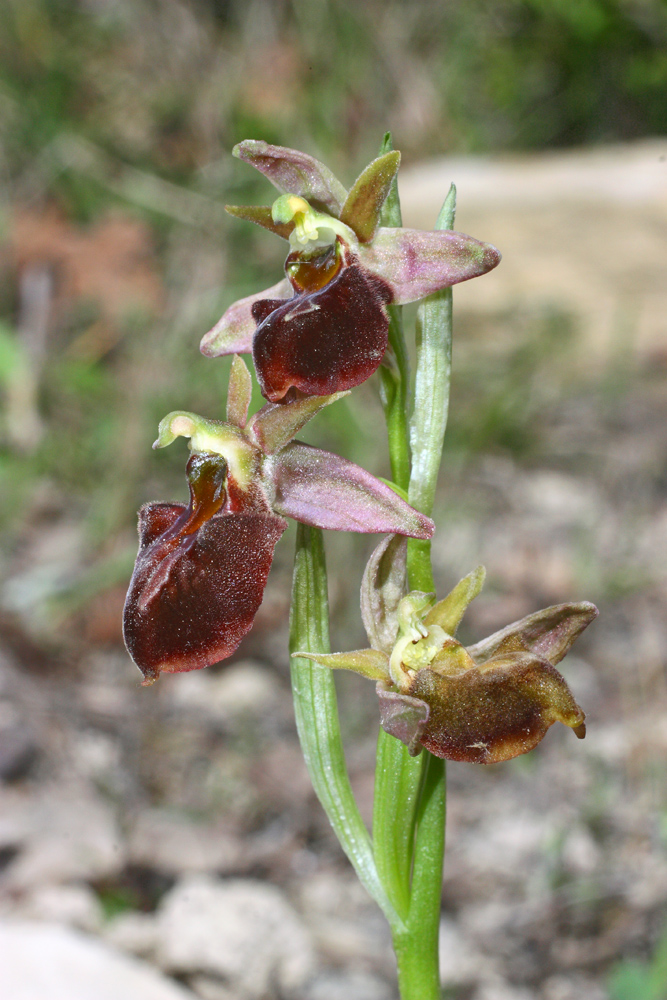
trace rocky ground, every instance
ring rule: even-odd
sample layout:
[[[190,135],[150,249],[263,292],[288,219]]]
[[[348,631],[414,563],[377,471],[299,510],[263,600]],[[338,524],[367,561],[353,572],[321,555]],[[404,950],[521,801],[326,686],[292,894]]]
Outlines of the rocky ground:
[[[0,662],[0,958],[8,1000],[193,1000],[396,1000],[395,972],[387,926],[350,871],[311,791],[295,735],[285,655],[289,544],[277,560],[257,629],[229,667],[163,679],[145,690],[112,628],[122,587],[112,587],[62,620],[50,639],[34,620],[40,581],[78,552],[80,525],[50,494],[6,554]],[[470,610],[465,638],[474,639],[541,606],[574,598],[598,602],[601,616],[562,667],[589,720],[585,742],[556,726],[532,755],[496,767],[450,764],[446,863],[441,927],[442,985],[450,1000],[605,1000],[611,972],[620,960],[649,962],[663,930],[667,884],[667,703],[665,678],[667,554],[665,343],[647,335],[640,349],[606,350],[591,366],[575,309],[535,304],[487,310],[481,318],[461,309],[450,445],[446,454],[435,561],[442,590],[480,561],[489,569],[489,585]],[[371,816],[377,710],[371,685],[347,676],[339,685],[350,773],[365,817]],[[351,562],[345,544],[330,547],[335,638],[349,649],[362,640],[349,591],[362,570],[362,556]]]

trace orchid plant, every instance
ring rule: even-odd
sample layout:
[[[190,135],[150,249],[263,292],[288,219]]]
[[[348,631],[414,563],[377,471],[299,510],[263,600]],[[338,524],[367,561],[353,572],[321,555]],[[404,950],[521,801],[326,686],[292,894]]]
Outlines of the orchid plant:
[[[262,226],[289,243],[284,278],[268,289],[234,303],[202,340],[201,351],[210,358],[233,353],[225,423],[177,410],[162,420],[154,447],[165,447],[181,436],[190,441],[186,469],[190,504],[148,503],[139,512],[140,546],[125,605],[124,632],[127,648],[149,684],[162,673],[198,669],[230,657],[251,627],[262,598],[274,550],[291,517],[298,522],[290,627],[291,670],[297,727],[314,788],[352,865],[391,923],[402,1000],[436,1000],[440,995],[437,948],[445,825],[445,759],[491,764],[532,750],[556,720],[585,736],[584,714],[555,666],[598,612],[591,603],[563,604],[537,612],[466,648],[456,638],[457,626],[485,580],[482,566],[470,573],[443,599],[436,602],[430,555],[433,505],[448,411],[452,328],[451,285],[488,273],[501,259],[495,247],[453,230],[456,191],[451,187],[433,232],[402,228],[396,179],[400,158],[387,134],[380,152],[347,191],[327,167],[306,153],[253,140],[240,143],[233,153],[260,171],[279,191],[272,205],[227,207],[230,214]],[[378,371],[385,414],[393,483],[387,484],[345,459],[294,440],[303,425]],[[350,669],[376,682],[380,718],[372,837],[362,820],[347,777],[331,668]],[[337,653],[329,651],[327,587],[322,529],[385,534],[366,566],[361,589],[361,612],[370,645],[368,649]],[[400,305],[418,300],[416,375],[411,385]],[[250,354],[266,405],[249,418],[252,377],[240,354]]]

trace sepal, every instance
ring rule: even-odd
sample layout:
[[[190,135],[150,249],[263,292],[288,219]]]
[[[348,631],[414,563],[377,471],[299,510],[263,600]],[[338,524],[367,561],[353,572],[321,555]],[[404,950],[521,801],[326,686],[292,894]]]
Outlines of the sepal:
[[[283,193],[298,195],[338,217],[348,192],[327,166],[309,155],[290,148],[272,145],[260,140],[245,140],[236,145],[233,150],[233,155],[253,166],[266,176],[277,189]]]
[[[340,457],[299,442],[292,442],[271,459],[271,477],[275,487],[274,510],[311,526],[334,530],[374,533],[395,532],[413,537],[430,538],[434,530],[434,522],[412,508],[390,488],[362,468]]]
[[[422,231],[403,228],[397,229],[379,227],[371,244],[360,245],[359,254],[363,265],[388,285],[392,291],[392,303],[398,305],[416,301],[441,289],[484,274],[496,267],[501,258],[499,251],[491,245],[454,231]]]
[[[203,337],[200,344],[200,352],[209,358],[237,353],[242,354],[251,352],[256,322],[252,313],[252,307],[256,302],[266,299],[282,300],[291,298],[294,291],[286,278],[263,291],[238,300],[229,307],[218,322]]]
[[[400,535],[389,535],[381,541],[370,556],[363,575],[361,589],[361,616],[371,647],[390,654],[398,635],[398,607],[407,590],[407,539]]]
[[[468,648],[477,662],[484,663],[494,657],[516,652],[528,652],[554,665],[561,661],[578,637],[598,615],[598,609],[590,601],[557,605],[541,610],[507,626]]]

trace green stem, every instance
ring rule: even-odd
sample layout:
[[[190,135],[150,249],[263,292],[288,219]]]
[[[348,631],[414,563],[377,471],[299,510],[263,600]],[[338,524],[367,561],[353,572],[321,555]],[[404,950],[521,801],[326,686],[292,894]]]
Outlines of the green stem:
[[[410,478],[410,446],[408,428],[408,399],[410,378],[409,361],[404,334],[401,307],[389,306],[389,328],[388,335],[389,347],[385,361],[379,370],[380,378],[381,397],[387,428],[392,479],[402,489],[407,491]],[[388,227],[402,227],[402,217],[397,182],[395,177],[381,213],[381,225]],[[386,132],[380,150],[380,156],[393,149],[391,134]]]
[[[425,755],[410,757],[406,747],[398,740],[380,728],[377,745],[373,821],[373,843],[377,869],[391,901],[402,920],[407,922],[410,906],[410,888],[417,817],[417,805],[423,778]]]
[[[380,367],[381,397],[387,428],[392,478],[394,482],[404,490],[408,489],[410,477],[410,449],[407,416],[409,377],[409,364],[402,326],[401,307],[389,306],[389,343],[390,349],[387,353],[387,363]]]
[[[423,779],[424,757],[411,758],[402,743],[380,729],[377,748],[373,822],[373,842],[377,869],[394,907],[402,918],[407,919],[410,900],[410,887],[419,795]],[[397,485],[407,491],[410,480],[410,447],[408,427],[409,364],[402,320],[402,310],[398,307],[390,307],[388,366],[380,367],[381,397],[385,413],[392,478]],[[401,227],[402,218],[397,185],[395,179],[382,211],[382,226]],[[392,149],[391,135],[387,132],[380,150],[380,155]]]
[[[361,882],[381,907],[392,927],[402,928],[403,924],[389,898],[378,873],[368,832],[361,817],[352,792],[346,767],[339,724],[335,686],[332,671],[302,658],[292,657],[291,662],[292,685],[297,728],[305,760],[314,789],[348,858],[354,867]],[[297,534],[290,620],[290,652],[329,652],[327,576],[322,531],[299,524]]]
[[[445,833],[446,787],[444,762],[425,751],[421,754],[424,759],[423,778],[417,813],[417,828],[407,932],[394,932],[393,938],[397,961],[400,994],[403,1000],[440,1000],[438,940]]]
[[[444,853],[446,802],[446,764],[425,751],[417,758],[410,758],[405,746],[381,731],[378,746],[378,767],[374,821],[375,854],[379,871],[394,904],[403,918],[407,901],[407,930],[392,929],[402,1000],[437,1000],[440,996],[438,952],[438,936]],[[409,503],[430,516],[433,510],[448,411],[451,369],[452,301],[451,288],[430,297],[419,306],[417,325],[417,362],[413,416],[410,427],[412,463],[408,491]],[[430,541],[408,540],[408,588],[434,592]],[[452,184],[435,228],[453,229],[456,193]],[[390,455],[395,444],[389,432]]]

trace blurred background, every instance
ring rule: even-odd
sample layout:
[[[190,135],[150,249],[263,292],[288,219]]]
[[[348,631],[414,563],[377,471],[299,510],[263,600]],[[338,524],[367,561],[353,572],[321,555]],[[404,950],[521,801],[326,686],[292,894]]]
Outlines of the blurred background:
[[[136,550],[136,509],[147,500],[184,500],[184,444],[152,453],[157,423],[172,408],[222,416],[229,361],[202,358],[197,343],[232,300],[279,280],[285,246],[269,234],[225,215],[224,203],[267,203],[274,191],[258,173],[230,157],[236,141],[259,137],[318,155],[349,186],[390,129],[403,156],[400,187],[406,224],[431,228],[451,180],[459,187],[458,228],[500,247],[505,259],[494,273],[455,290],[454,382],[436,522],[435,567],[441,593],[480,561],[488,567],[488,584],[465,618],[464,639],[472,641],[539,607],[568,600],[593,599],[602,613],[562,666],[591,723],[583,744],[560,726],[528,757],[491,768],[451,764],[442,930],[443,995],[452,1000],[659,1000],[667,996],[667,703],[665,675],[667,566],[667,7],[662,0],[366,0],[3,0],[0,17],[0,956],[10,976],[10,1000],[101,1000],[102,996],[164,1000],[396,1000],[388,929],[351,874],[310,789],[294,730],[285,653],[293,529],[281,541],[256,627],[226,666],[163,680],[146,690],[121,644],[121,609]],[[317,418],[304,437],[388,476],[384,428],[375,378]],[[378,710],[371,684],[345,676],[338,686],[350,769],[364,814],[370,818]],[[334,649],[363,644],[357,597],[363,565],[377,539],[348,535],[329,540]]]

